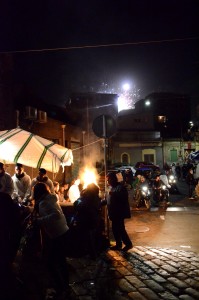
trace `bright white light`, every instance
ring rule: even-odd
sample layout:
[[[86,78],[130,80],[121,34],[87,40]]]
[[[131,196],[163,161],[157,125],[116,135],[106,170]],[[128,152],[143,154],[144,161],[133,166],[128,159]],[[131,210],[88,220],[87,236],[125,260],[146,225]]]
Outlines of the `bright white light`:
[[[130,89],[130,85],[128,83],[124,83],[126,84],[122,84],[124,85],[122,86],[124,91],[129,91]]]
[[[145,103],[146,106],[150,106],[151,102],[148,100],[146,100]]]
[[[130,108],[129,105],[129,100],[127,96],[126,98],[126,96],[122,94],[122,96],[121,94],[118,98],[118,112],[122,111],[123,110],[129,109]]]
[[[118,101],[118,112],[122,111],[123,110],[133,109],[135,108],[135,104],[139,99],[140,96],[139,95],[140,90],[136,88],[136,87],[131,80],[131,82],[127,82],[123,81],[123,84],[121,83],[120,82],[119,86],[111,85],[107,84],[109,83],[102,82],[98,91],[98,93],[110,93],[110,94],[114,93],[118,95],[119,96]]]

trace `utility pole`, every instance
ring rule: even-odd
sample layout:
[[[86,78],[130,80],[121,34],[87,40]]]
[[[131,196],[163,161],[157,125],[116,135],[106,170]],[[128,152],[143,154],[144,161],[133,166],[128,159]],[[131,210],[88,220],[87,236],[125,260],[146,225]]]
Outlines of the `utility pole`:
[[[66,125],[61,125],[62,129],[62,144],[64,148],[65,146],[65,129]]]

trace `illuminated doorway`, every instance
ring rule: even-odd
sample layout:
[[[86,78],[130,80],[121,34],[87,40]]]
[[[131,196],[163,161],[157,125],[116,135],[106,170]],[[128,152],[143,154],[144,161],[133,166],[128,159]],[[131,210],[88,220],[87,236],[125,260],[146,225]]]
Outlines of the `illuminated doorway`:
[[[121,156],[121,160],[122,164],[127,165],[130,163],[130,158],[128,153],[123,153]]]

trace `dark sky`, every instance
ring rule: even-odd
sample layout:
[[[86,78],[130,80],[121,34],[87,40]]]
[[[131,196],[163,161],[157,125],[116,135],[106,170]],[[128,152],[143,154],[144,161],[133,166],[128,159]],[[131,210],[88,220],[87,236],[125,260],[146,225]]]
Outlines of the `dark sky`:
[[[70,92],[86,91],[99,91],[104,83],[110,88],[117,92],[123,82],[128,81],[138,89],[140,89],[140,97],[144,97],[151,92],[162,91],[189,93],[195,100],[199,93],[199,70],[198,66],[199,40],[199,26],[198,22],[199,10],[198,0],[140,0],[134,1],[84,0],[70,0],[20,1],[1,0],[0,9],[0,51],[13,52],[14,66],[14,80],[16,85],[24,84],[38,96],[47,102],[61,104],[66,101]],[[132,43],[131,45],[58,50],[55,48],[63,48],[93,45],[123,44]],[[40,50],[43,49],[55,49],[51,51],[31,52],[14,52],[24,50]]]

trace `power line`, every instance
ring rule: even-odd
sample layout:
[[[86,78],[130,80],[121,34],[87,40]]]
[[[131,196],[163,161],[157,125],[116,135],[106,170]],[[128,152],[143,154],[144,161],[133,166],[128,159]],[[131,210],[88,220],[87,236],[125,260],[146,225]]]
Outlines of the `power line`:
[[[99,142],[103,140],[104,139],[99,139],[95,141],[90,143],[74,149],[72,149],[72,152],[78,150],[82,149],[91,145]]]
[[[22,53],[41,52],[60,51],[66,51],[78,49],[97,48],[113,47],[124,46],[134,45],[151,44],[163,43],[174,42],[178,42],[191,40],[195,40],[199,39],[199,37],[192,37],[188,38],[181,38],[175,39],[155,40],[148,41],[134,42],[118,43],[106,44],[90,45],[78,46],[74,46],[58,48],[50,48],[36,49],[18,50],[4,51],[0,51],[0,54],[13,54]]]

